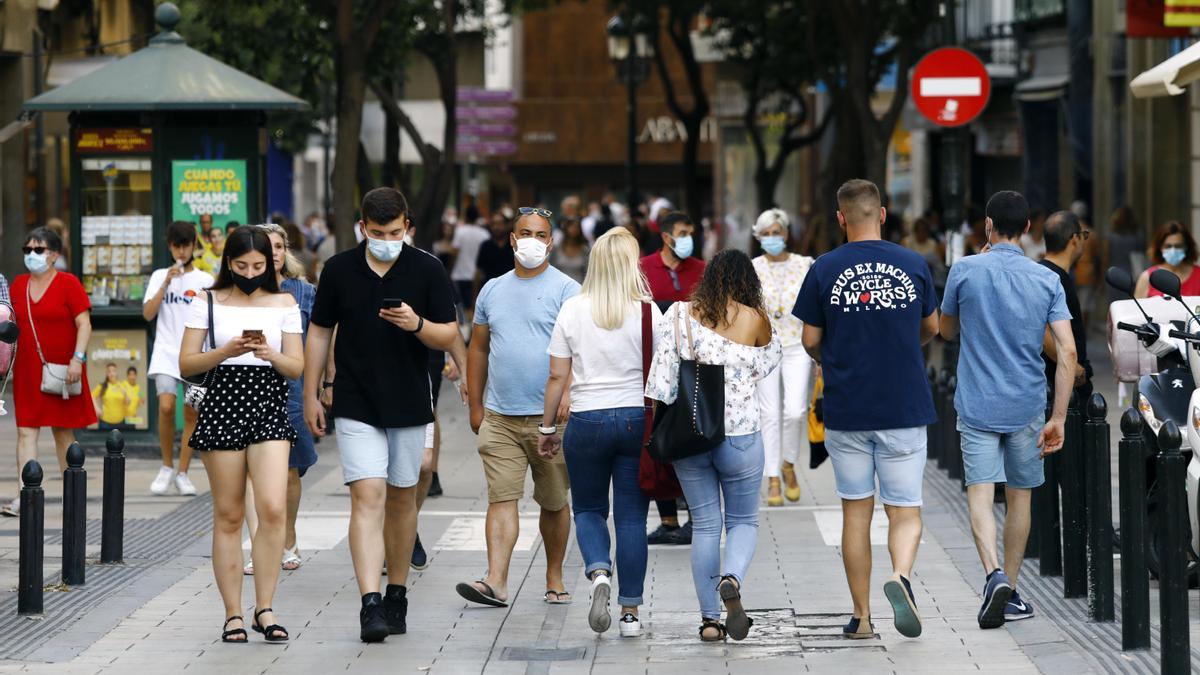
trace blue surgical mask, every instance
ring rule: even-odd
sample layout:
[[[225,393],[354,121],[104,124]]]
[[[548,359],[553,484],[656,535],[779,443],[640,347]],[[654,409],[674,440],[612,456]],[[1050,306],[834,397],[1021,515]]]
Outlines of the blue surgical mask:
[[[376,239],[368,237],[367,242],[368,249],[373,257],[382,262],[390,262],[396,259],[400,254],[405,243],[402,239],[397,241]]]
[[[688,236],[675,238],[672,249],[676,256],[682,260],[690,257],[694,250],[693,236]]]
[[[1182,263],[1185,257],[1186,253],[1184,248],[1171,247],[1163,248],[1163,257],[1166,263],[1172,266],[1177,266]],[[28,262],[28,255],[26,259]]]
[[[784,237],[780,236],[765,236],[760,239],[760,243],[764,251],[769,255],[773,256],[778,255],[786,249],[786,241]]]
[[[31,273],[36,274],[40,274],[46,272],[49,268],[46,253],[37,254],[39,253],[30,252],[24,256],[24,264]]]

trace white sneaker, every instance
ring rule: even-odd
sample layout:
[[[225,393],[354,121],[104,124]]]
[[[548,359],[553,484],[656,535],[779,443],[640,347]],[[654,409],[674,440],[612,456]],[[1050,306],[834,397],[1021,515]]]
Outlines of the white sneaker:
[[[173,482],[180,495],[189,496],[193,496],[197,494],[197,490],[190,480],[186,473],[180,473],[175,474]]]
[[[0,509],[0,516],[11,517],[18,517],[20,512],[20,498],[14,498],[11,502]]]
[[[640,637],[643,633],[642,625],[638,617],[631,613],[626,612],[621,619],[619,627],[621,637]]]
[[[591,605],[589,613],[589,624],[593,631],[600,633],[607,631],[611,624],[611,617],[608,606],[611,593],[611,582],[606,574],[598,573],[593,580],[591,588]]]
[[[151,494],[160,495],[166,495],[175,475],[174,469],[163,465],[150,487]]]

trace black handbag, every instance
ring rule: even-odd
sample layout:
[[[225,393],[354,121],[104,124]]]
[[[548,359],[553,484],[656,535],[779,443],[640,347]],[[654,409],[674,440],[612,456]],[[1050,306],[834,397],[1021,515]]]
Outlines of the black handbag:
[[[204,396],[207,392],[208,387],[212,384],[212,376],[216,368],[188,376],[181,376],[187,385],[185,393],[185,402],[195,410],[199,410]],[[212,351],[216,349],[214,330],[215,326],[214,321],[213,298],[210,291],[205,290],[208,303],[208,327],[206,339],[207,343],[205,351]]]
[[[681,312],[679,306],[685,303],[677,303],[673,319],[677,352],[680,359],[679,370],[678,394],[675,401],[668,405],[659,405],[647,450],[657,461],[670,462],[710,451],[724,441],[725,382],[723,365],[706,364],[697,362],[694,340],[692,336],[690,317],[686,318],[687,336],[692,358],[684,360],[680,343],[679,321]]]

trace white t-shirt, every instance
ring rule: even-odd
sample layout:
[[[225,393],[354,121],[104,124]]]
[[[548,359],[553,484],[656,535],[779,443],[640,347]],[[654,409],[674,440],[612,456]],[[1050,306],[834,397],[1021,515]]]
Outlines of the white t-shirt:
[[[458,251],[451,273],[451,279],[455,281],[474,281],[476,272],[476,263],[481,245],[490,238],[490,233],[483,227],[471,224],[459,224],[455,229],[452,244]]]
[[[556,358],[572,358],[571,411],[575,412],[630,407],[641,407],[643,403],[641,307],[634,305],[620,328],[613,330],[602,329],[593,322],[591,311],[592,306],[590,297],[579,295],[569,299],[561,306],[546,353]],[[653,321],[651,355],[657,343],[657,324],[663,315],[656,304],[650,303]]]
[[[214,314],[213,320],[215,344],[219,348],[235,337],[240,337],[245,329],[262,330],[267,343],[277,350],[282,350],[282,333],[302,334],[301,316],[298,305],[294,303],[287,307],[229,306],[218,303],[213,306]],[[204,297],[192,304],[191,311],[186,321],[186,328],[208,329],[208,307]],[[269,362],[259,359],[251,352],[223,361],[220,365],[272,366]]]
[[[203,290],[211,286],[215,280],[209,273],[194,269],[172,280],[165,293],[157,314],[155,340],[147,376],[167,375],[180,380],[179,355],[185,322],[191,306],[198,297],[202,302],[205,296]],[[144,302],[148,302],[156,295],[166,279],[168,268],[161,268],[152,273],[146,288]]]

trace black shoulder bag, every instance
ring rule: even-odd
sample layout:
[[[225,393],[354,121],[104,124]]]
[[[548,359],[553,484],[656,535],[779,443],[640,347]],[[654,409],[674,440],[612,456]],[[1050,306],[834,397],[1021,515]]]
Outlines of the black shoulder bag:
[[[185,403],[199,412],[204,397],[212,383],[212,378],[215,368],[196,374],[182,377],[186,384],[185,391]],[[205,290],[208,303],[208,326],[206,339],[207,343],[205,351],[212,351],[216,349],[214,330],[214,319],[213,298],[210,290]]]
[[[690,307],[681,311],[679,306],[686,303],[677,303],[673,319],[677,354],[680,359],[679,369],[678,395],[673,403],[658,408],[648,448],[649,455],[660,461],[670,462],[710,451],[725,440],[724,417],[725,407],[724,366],[697,362],[689,315]],[[685,313],[686,330],[692,358],[684,360],[680,340],[679,321],[681,313]]]

